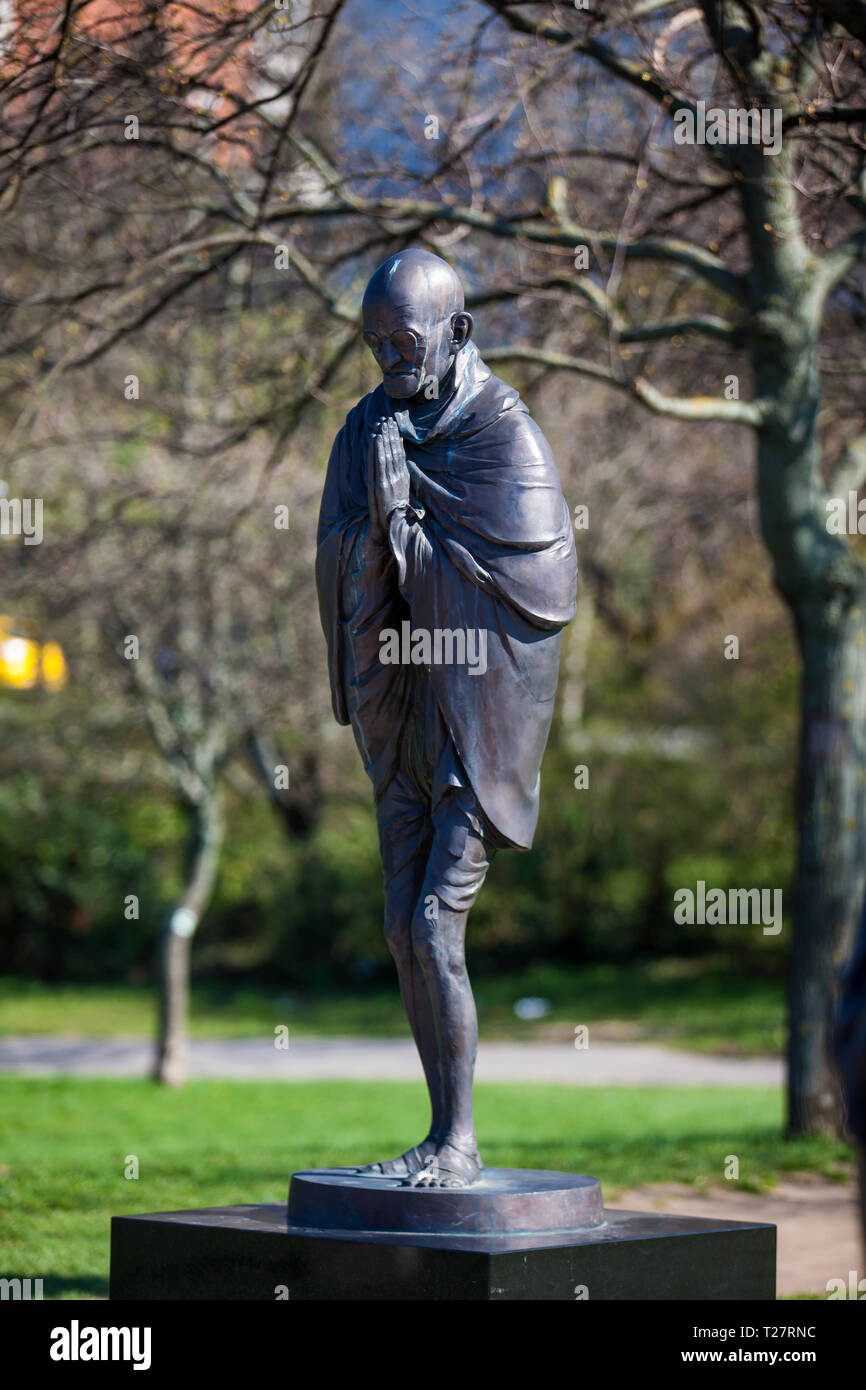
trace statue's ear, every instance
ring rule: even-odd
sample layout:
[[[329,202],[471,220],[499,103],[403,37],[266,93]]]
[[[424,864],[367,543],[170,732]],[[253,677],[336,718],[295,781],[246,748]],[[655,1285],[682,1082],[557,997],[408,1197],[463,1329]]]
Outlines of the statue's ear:
[[[470,339],[474,325],[472,315],[466,311],[460,311],[452,316],[451,325],[452,336],[451,341],[455,350],[462,348]]]

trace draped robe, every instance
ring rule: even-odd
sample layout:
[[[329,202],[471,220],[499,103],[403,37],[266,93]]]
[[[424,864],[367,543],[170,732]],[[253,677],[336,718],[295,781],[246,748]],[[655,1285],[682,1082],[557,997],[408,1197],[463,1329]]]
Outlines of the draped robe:
[[[480,807],[499,835],[516,848],[530,847],[537,822],[541,760],[549,732],[558,677],[563,626],[574,616],[577,576],[573,529],[549,446],[515,390],[489,372],[471,341],[458,352],[436,401],[412,415],[379,386],[352,408],[334,442],[326,475],[318,527],[316,571],[321,619],[327,642],[333,710],[338,723],[350,724],[378,802],[389,783],[417,693],[418,666],[382,663],[382,633],[410,621],[413,629],[486,632],[486,671],[440,661],[423,668]],[[377,420],[389,416],[396,418],[409,463],[412,510],[394,512],[384,542],[370,536],[367,474],[369,441]]]

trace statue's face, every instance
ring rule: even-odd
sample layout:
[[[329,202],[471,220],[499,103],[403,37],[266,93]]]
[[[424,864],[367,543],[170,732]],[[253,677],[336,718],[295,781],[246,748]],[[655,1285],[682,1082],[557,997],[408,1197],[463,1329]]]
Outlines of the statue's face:
[[[382,296],[364,305],[363,318],[364,337],[380,368],[386,393],[395,399],[408,399],[418,394],[433,379],[440,383],[447,373],[457,349],[468,336],[458,333],[455,341],[454,320],[468,315],[438,313],[435,307],[429,306],[425,312],[407,302]]]

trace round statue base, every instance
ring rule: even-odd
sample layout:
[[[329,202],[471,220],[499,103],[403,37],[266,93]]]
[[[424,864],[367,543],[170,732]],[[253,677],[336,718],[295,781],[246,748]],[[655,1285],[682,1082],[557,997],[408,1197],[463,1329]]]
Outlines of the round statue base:
[[[400,1178],[365,1175],[353,1167],[295,1172],[291,1179],[287,1217],[292,1226],[310,1229],[388,1233],[486,1235],[510,1233],[535,1235],[594,1229],[604,1224],[600,1181],[589,1176],[541,1170],[483,1169],[481,1180],[467,1188],[441,1188],[404,1185]]]

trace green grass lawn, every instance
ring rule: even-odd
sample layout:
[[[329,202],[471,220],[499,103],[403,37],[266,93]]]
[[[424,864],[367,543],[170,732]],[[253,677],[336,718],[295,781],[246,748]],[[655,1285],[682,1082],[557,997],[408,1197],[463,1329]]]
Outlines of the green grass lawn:
[[[46,1298],[105,1297],[108,1289],[110,1215],[285,1200],[291,1171],[306,1167],[351,1164],[394,1155],[425,1132],[428,1115],[422,1086],[398,1083],[276,1083],[200,1081],[176,1092],[142,1081],[0,1078],[0,1275],[43,1279]],[[486,1165],[581,1171],[602,1176],[606,1196],[638,1183],[680,1181],[698,1186],[721,1180],[727,1155],[739,1156],[740,1186],[755,1190],[774,1182],[781,1173],[806,1170],[843,1179],[852,1154],[847,1143],[816,1139],[788,1144],[781,1142],[782,1095],[773,1089],[583,1089],[543,1085],[523,1086],[479,1085],[476,1110],[482,1151]],[[139,1160],[139,1180],[124,1178],[124,1165],[131,1154]]]
[[[567,1039],[579,1024],[605,1023],[617,1036],[666,1042],[676,1046],[741,1055],[779,1052],[783,1045],[783,989],[779,982],[736,975],[722,961],[661,960],[641,965],[594,965],[572,970],[544,965],[517,975],[474,980],[482,1038]],[[197,982],[192,990],[191,1031],[194,1037],[239,1037],[271,1032],[276,1022],[286,1023],[297,1035],[407,1036],[407,1027],[395,982],[390,981],[339,993],[272,991]],[[150,1035],[155,1027],[153,990],[122,985],[56,986],[9,978],[0,980],[0,1032],[9,1034]],[[524,996],[541,996],[551,1001],[553,1011],[541,1021],[520,1021],[513,1012],[514,1001]]]

